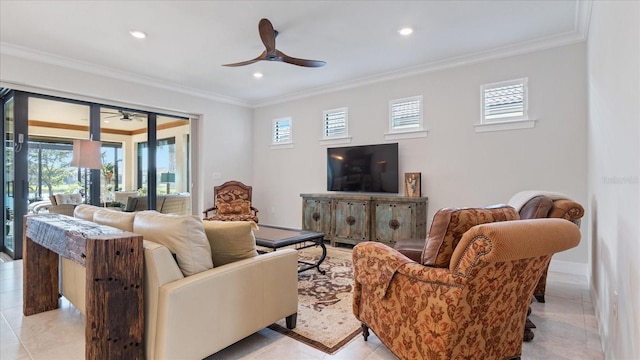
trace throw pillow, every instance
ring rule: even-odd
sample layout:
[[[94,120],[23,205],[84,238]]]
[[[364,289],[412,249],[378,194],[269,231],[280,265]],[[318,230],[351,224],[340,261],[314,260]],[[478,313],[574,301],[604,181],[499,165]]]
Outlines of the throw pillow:
[[[202,221],[197,216],[185,215],[163,214],[150,210],[144,211],[136,212],[133,227],[133,232],[142,235],[145,240],[149,240],[166,246],[172,253],[176,254],[177,263],[182,272],[186,276],[192,275],[213,268],[210,245],[205,234]]]
[[[422,255],[422,263],[427,266],[445,268],[449,266],[451,258],[456,247],[460,241],[464,233],[476,225],[500,221],[518,220],[519,216],[514,208],[506,205],[501,205],[485,208],[446,208],[438,210],[434,216],[424,249]]]
[[[124,231],[133,232],[133,225],[135,217],[135,213],[128,213],[115,210],[101,209],[94,213],[93,221],[98,224],[110,226]]]
[[[204,221],[204,228],[211,248],[212,258],[214,266],[220,266],[240,260],[257,256],[255,237],[253,231],[257,226],[255,223],[247,221]]]

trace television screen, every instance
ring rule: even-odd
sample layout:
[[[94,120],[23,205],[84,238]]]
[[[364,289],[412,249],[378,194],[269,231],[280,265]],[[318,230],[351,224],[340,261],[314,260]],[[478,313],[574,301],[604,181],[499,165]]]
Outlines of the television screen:
[[[327,148],[327,191],[364,192],[389,193],[398,193],[398,143],[332,148]]]

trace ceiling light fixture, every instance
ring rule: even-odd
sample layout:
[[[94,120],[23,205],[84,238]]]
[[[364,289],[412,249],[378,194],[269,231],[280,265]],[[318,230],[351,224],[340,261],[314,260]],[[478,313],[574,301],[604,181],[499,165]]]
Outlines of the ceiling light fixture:
[[[135,38],[139,39],[143,39],[147,37],[146,33],[143,32],[138,30],[132,30],[128,32]]]
[[[399,30],[398,31],[399,34],[405,36],[407,36],[413,33],[413,29],[409,27],[406,27]]]
[[[258,79],[263,77],[263,74],[259,72],[257,72],[252,75],[256,78],[258,78]]]

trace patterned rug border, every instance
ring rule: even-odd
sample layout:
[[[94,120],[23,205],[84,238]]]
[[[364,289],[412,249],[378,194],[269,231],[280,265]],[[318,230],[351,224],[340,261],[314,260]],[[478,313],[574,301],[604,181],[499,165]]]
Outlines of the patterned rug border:
[[[275,323],[267,327],[270,329],[279,333],[287,336],[295,340],[299,341],[326,353],[330,355],[334,354],[343,347],[349,343],[360,334],[362,333],[362,329],[360,328],[349,335],[333,347],[329,347],[317,341],[308,338],[304,336],[294,332]]]
[[[351,333],[349,334],[333,346],[326,345],[319,341],[307,337],[283,326],[277,323],[274,323],[267,327],[274,331],[319,350],[329,355],[333,355],[356,338],[356,337],[362,333],[362,328],[359,327]],[[327,244],[328,256],[330,258],[330,252],[351,253],[351,248],[334,247]],[[309,251],[319,251],[319,248],[315,248],[316,250],[309,249]],[[324,263],[320,267],[326,269],[326,265]],[[310,269],[309,271],[316,271],[316,269]]]

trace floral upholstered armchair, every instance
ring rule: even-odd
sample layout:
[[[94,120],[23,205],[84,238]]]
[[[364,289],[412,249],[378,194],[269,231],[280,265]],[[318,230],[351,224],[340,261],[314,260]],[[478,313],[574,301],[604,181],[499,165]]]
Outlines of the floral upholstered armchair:
[[[221,185],[214,187],[214,193],[215,205],[203,211],[204,216],[204,220],[233,221],[252,221],[258,224],[258,210],[251,205],[252,197],[252,187],[237,181],[227,181]]]
[[[559,219],[536,219],[532,220],[492,222],[474,226],[463,233],[457,244],[441,244],[441,248],[452,249],[436,253],[450,256],[447,266],[426,266],[410,259],[394,249],[377,242],[362,242],[353,248],[354,285],[353,312],[362,323],[365,341],[371,329],[390,350],[401,359],[517,359],[521,354],[525,320],[533,290],[542,271],[548,264],[553,253],[574,247],[579,243],[580,233],[574,224]]]
[[[548,218],[561,218],[570,221],[579,227],[581,219],[584,214],[584,209],[582,205],[572,200],[566,195],[555,192],[531,190],[533,191],[522,191],[514,195],[509,201],[509,205],[513,206],[519,213],[521,219]],[[548,265],[544,270],[536,286],[534,293],[534,297],[541,303],[545,303],[546,282]]]

